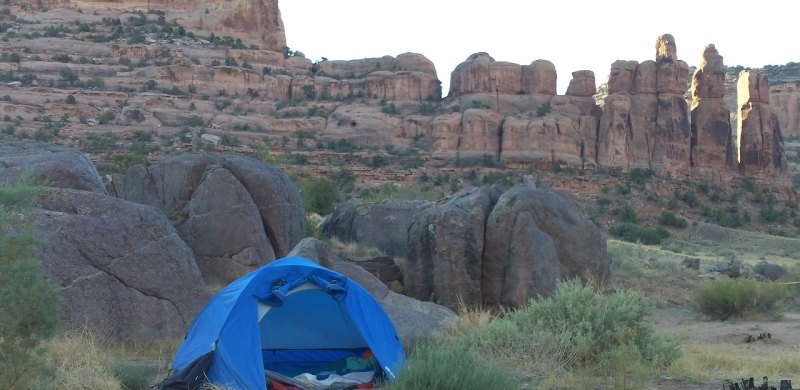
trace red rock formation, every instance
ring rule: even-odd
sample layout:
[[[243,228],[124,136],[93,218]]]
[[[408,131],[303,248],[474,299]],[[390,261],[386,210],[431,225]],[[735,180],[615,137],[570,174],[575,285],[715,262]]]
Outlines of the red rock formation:
[[[625,168],[644,167],[675,173],[688,173],[690,161],[691,132],[689,124],[688,105],[683,97],[688,81],[688,64],[677,59],[674,38],[668,34],[658,37],[656,44],[656,61],[646,61],[640,64],[634,61],[617,61],[612,65],[608,85],[609,94],[606,99],[598,136],[598,165]]]
[[[769,104],[769,91],[766,73],[762,72],[745,70],[740,73],[739,80],[737,87],[739,112],[735,142],[738,149],[738,160],[740,168],[743,173],[772,173],[785,170],[787,165],[784,152],[783,139],[778,121]]]
[[[732,134],[730,124],[730,116],[725,99],[725,75],[723,57],[719,54],[714,45],[710,44],[705,48],[700,65],[693,75],[691,90],[692,99],[691,118],[692,140],[692,165],[696,174],[707,177],[717,176],[733,165]]]
[[[769,86],[770,98],[770,105],[773,109],[779,123],[783,135],[788,137],[791,136],[800,136],[800,81],[792,81],[790,82],[777,83]]]
[[[283,52],[286,47],[285,31],[278,5],[278,0],[206,0],[202,1],[190,0],[136,0],[132,1],[112,0],[49,0],[45,4],[73,6],[81,8],[140,10],[155,9],[179,13],[173,16],[180,19],[186,27],[196,29],[203,29],[241,38],[250,43],[258,44],[259,49]]]
[[[510,94],[537,94],[556,95],[556,71],[554,66],[551,62],[544,60],[537,60],[526,66],[505,62],[496,62],[489,54],[482,52],[473,54],[464,62],[458,65],[451,75],[450,97],[455,97],[472,94],[485,93]]]

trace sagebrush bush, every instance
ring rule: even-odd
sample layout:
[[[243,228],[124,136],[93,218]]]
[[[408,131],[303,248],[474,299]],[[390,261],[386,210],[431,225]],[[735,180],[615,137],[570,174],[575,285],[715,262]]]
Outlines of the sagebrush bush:
[[[714,319],[724,320],[733,317],[746,317],[761,314],[770,314],[776,311],[780,302],[785,296],[786,291],[784,286],[772,283],[763,283],[747,279],[720,278],[705,283],[697,287],[691,294],[691,302],[693,307],[700,312]]]
[[[507,375],[518,373],[543,378],[553,377],[563,379],[562,374],[581,372],[594,372],[597,376],[611,378],[615,383],[653,374],[679,357],[680,351],[676,344],[656,334],[646,320],[654,308],[643,298],[634,292],[622,291],[607,295],[597,292],[594,288],[582,285],[579,281],[561,282],[552,297],[532,300],[527,307],[508,311],[502,316],[496,318],[487,312],[482,312],[478,321],[469,317],[467,326],[453,327],[451,335],[423,348],[423,361],[416,361],[421,357],[413,354],[408,367],[431,366],[411,372],[417,377],[413,382],[402,382],[410,388],[440,388],[441,381],[461,380],[447,376],[464,376],[460,368],[448,369],[443,368],[454,366],[469,365],[470,356],[480,356],[480,362],[495,362],[508,367]],[[492,377],[499,372],[477,368]],[[497,387],[481,384],[482,388],[515,388],[511,387]],[[409,381],[403,373],[399,381]],[[495,318],[487,324],[484,317]],[[424,381],[420,377],[431,376]]]
[[[632,347],[638,351],[642,359],[655,366],[665,366],[680,355],[676,345],[657,335],[651,327],[647,325],[647,317],[652,314],[653,308],[641,295],[631,291],[618,291],[610,295],[599,294],[593,287],[582,285],[578,280],[560,283],[552,297],[532,301],[529,306],[511,313],[507,316],[507,320],[514,322],[524,333],[536,333],[555,332],[564,343],[563,347],[572,364],[587,366],[601,362],[608,355],[623,347]]]
[[[446,344],[434,343],[418,345],[412,352],[407,366],[395,382],[389,384],[386,388],[394,390],[416,390],[421,389],[458,390],[513,389],[519,387],[518,379],[508,367],[479,355],[457,344]]]

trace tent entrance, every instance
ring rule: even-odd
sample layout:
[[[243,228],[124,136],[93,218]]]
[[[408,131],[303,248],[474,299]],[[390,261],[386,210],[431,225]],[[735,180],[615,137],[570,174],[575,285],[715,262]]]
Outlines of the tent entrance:
[[[259,301],[258,308],[261,348],[265,356],[265,367],[270,370],[269,363],[277,364],[283,356],[289,361],[331,362],[344,357],[362,353],[368,347],[366,342],[341,302],[337,300],[314,284],[306,283],[288,292],[280,306],[271,306]],[[344,355],[336,352],[341,350]],[[268,352],[271,357],[267,358]]]

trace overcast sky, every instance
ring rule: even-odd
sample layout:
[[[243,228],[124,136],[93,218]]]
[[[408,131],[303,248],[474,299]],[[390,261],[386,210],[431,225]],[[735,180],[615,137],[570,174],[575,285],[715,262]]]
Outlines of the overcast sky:
[[[537,1],[531,0],[495,0],[480,2],[469,0],[280,0],[279,4],[285,26],[288,47],[305,53],[307,58],[317,62],[323,56],[331,60],[357,59],[412,52],[421,53],[434,62],[446,96],[451,71],[472,53],[487,52],[496,60],[525,64],[543,58],[554,63],[557,69],[559,94],[564,93],[574,70],[594,70],[598,85],[606,81],[611,63],[618,59],[642,61],[655,58],[655,39],[664,32],[675,36],[679,58],[691,65],[698,65],[704,46],[713,42],[728,65],[742,65],[751,67],[800,61],[800,0],[723,1],[711,0],[679,0],[665,1],[619,0],[590,1],[568,0]]]

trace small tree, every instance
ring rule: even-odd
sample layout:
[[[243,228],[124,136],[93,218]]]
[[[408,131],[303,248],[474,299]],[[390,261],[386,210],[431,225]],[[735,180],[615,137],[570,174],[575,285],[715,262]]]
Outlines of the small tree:
[[[76,104],[76,99],[73,95],[69,94],[65,99],[65,103],[68,104]]]
[[[38,389],[51,387],[53,378],[45,360],[47,351],[43,343],[53,335],[56,327],[59,302],[59,295],[54,285],[44,279],[36,251],[39,242],[33,224],[28,216],[34,196],[43,188],[34,180],[25,176],[14,185],[0,184],[0,389]]]

